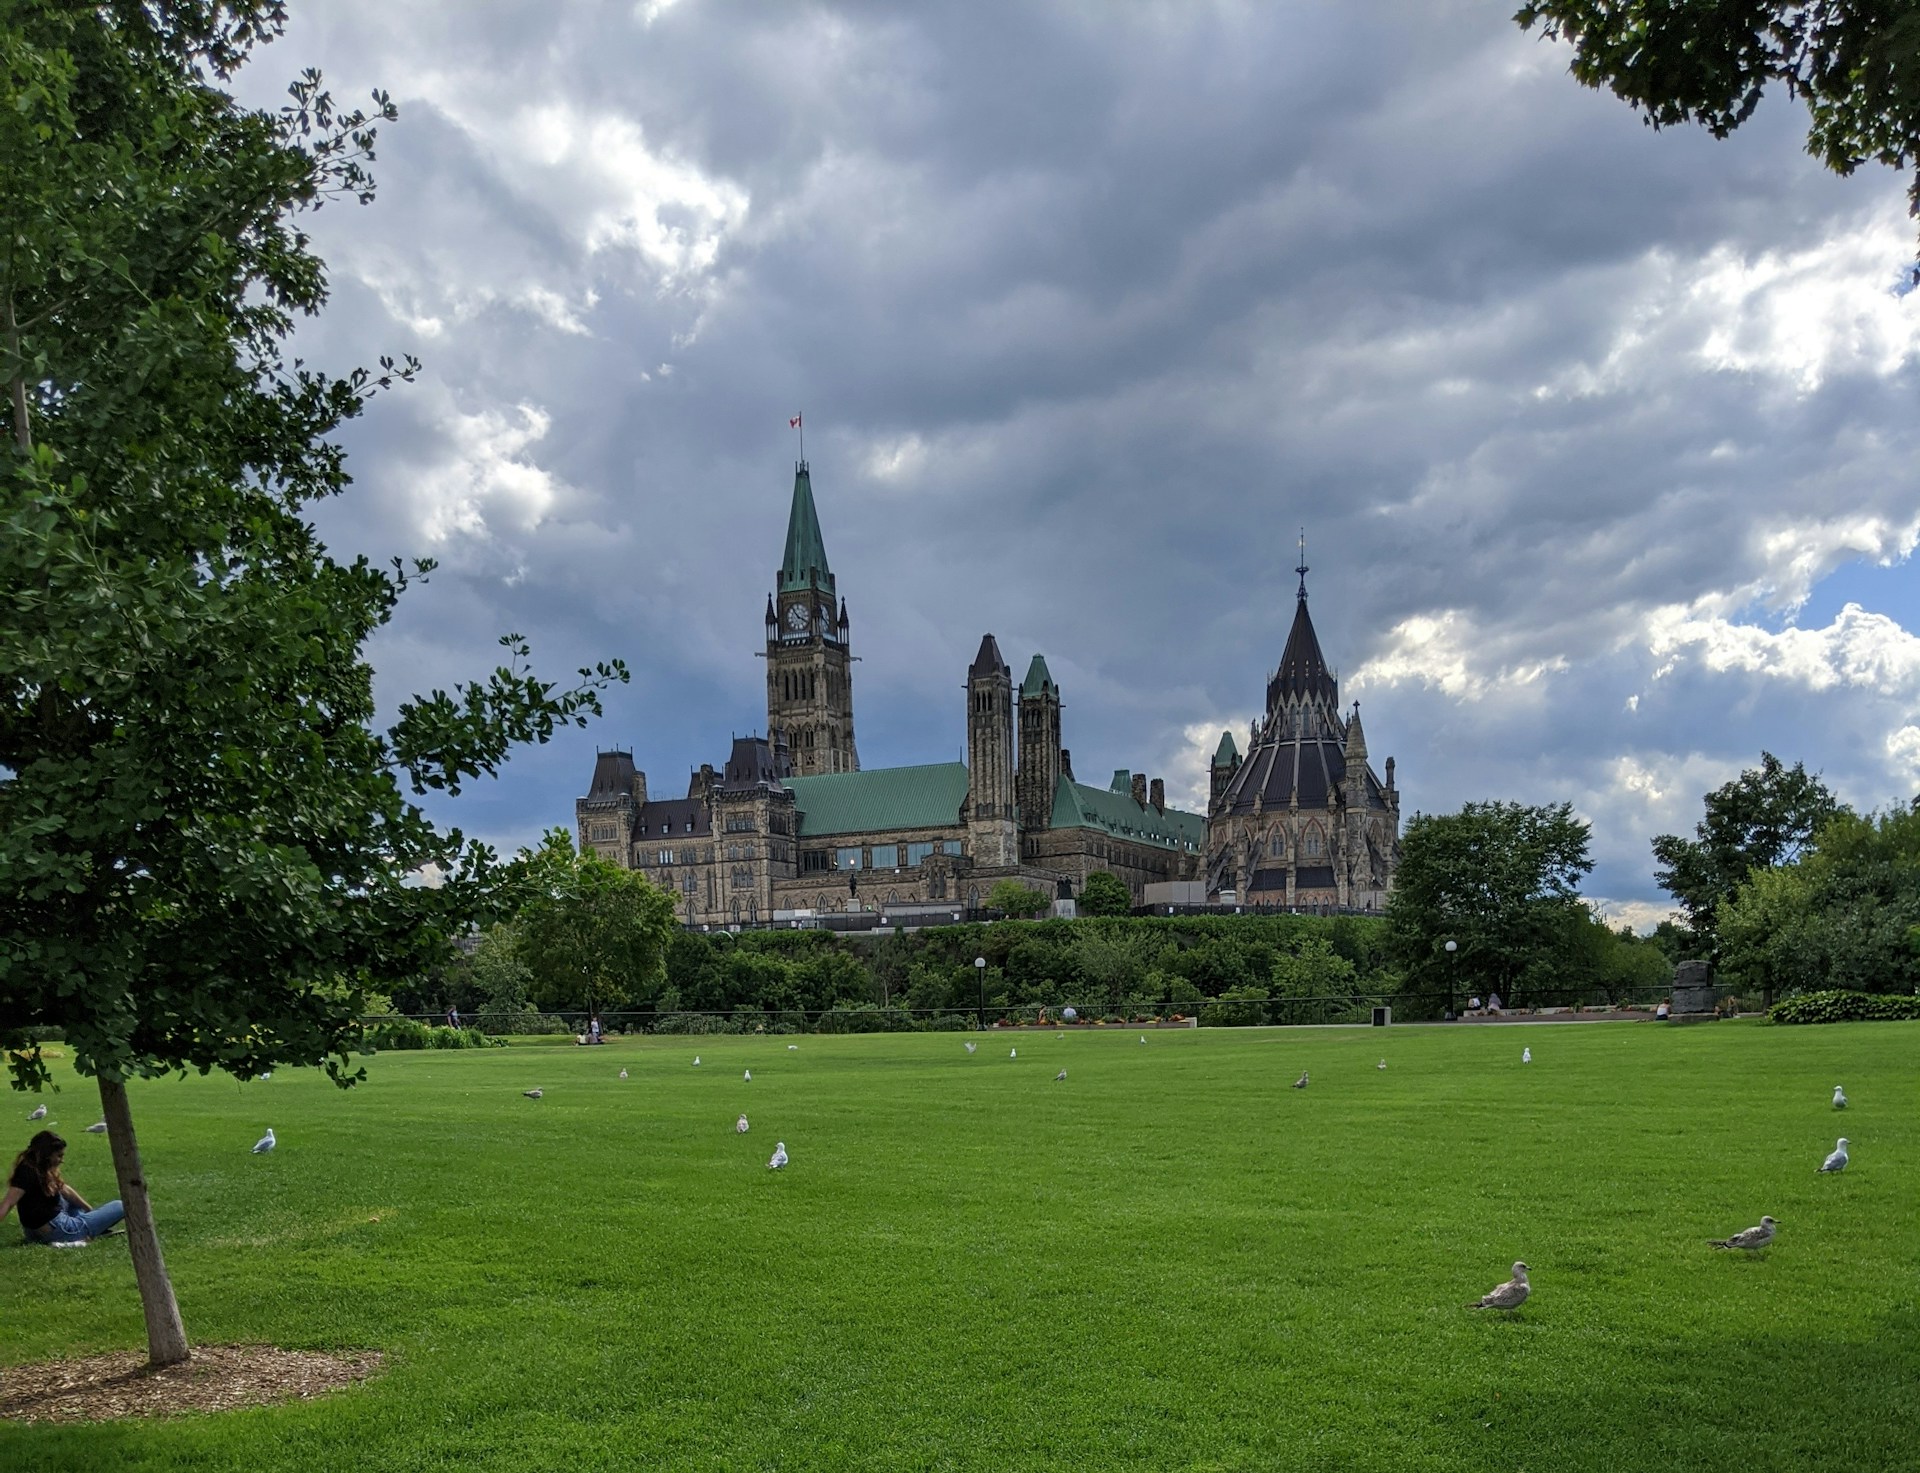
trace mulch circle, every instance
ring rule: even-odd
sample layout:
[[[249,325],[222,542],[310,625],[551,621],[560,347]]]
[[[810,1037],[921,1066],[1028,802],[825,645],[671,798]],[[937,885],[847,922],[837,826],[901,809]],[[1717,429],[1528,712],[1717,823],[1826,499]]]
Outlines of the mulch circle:
[[[367,1350],[338,1353],[284,1349],[265,1345],[195,1346],[187,1363],[151,1370],[142,1351],[126,1351],[0,1369],[0,1418],[29,1422],[73,1422],[214,1412],[318,1397],[372,1376],[384,1362],[382,1352]]]

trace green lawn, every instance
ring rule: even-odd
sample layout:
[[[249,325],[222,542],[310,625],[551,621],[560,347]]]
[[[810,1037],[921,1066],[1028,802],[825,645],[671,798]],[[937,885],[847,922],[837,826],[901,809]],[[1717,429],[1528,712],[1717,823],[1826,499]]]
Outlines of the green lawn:
[[[1862,1024],[1796,1029],[1739,1024],[1176,1032],[989,1036],[970,1057],[960,1035],[671,1040],[377,1057],[365,1087],[341,1094],[312,1072],[146,1084],[133,1097],[175,1283],[194,1340],[384,1348],[389,1372],[327,1401],[212,1416],[76,1427],[0,1426],[0,1467],[46,1473],[94,1469],[1182,1469],[1886,1469],[1913,1465],[1920,1438],[1920,1024]],[[143,1343],[124,1239],[65,1254],[20,1247],[10,1219],[0,1247],[0,1365]],[[69,1075],[51,1113],[71,1142],[67,1175],[96,1202],[114,1194],[96,1095]],[[1533,1266],[1534,1298],[1516,1318],[1464,1310],[1520,1257]],[[1769,1212],[1782,1221],[1778,1243],[1759,1260],[1705,1246]],[[1855,1144],[1844,1176],[1814,1170],[1841,1132]],[[258,1159],[247,1148],[271,1124],[282,1146]],[[777,1138],[792,1152],[785,1173],[764,1169]],[[1854,1102],[1843,1116],[1827,1106],[1836,1081]]]

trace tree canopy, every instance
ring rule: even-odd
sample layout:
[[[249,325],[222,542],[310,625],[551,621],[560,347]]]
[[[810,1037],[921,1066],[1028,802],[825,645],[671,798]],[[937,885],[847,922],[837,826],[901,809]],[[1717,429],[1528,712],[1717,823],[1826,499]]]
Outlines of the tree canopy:
[[[307,519],[307,508],[349,484],[334,432],[411,364],[330,377],[284,352],[296,319],[325,305],[326,276],[296,218],[333,200],[369,200],[376,124],[395,115],[381,93],[367,110],[339,110],[310,71],[278,114],[244,108],[218,86],[284,18],[273,0],[212,4],[11,0],[0,39],[0,351],[9,445],[0,458],[0,1016],[64,1032],[77,1070],[99,1082],[155,1362],[188,1354],[154,1231],[124,1083],[183,1067],[247,1075],[320,1059],[346,1085],[364,998],[429,967],[483,901],[493,856],[432,822],[414,799],[498,771],[510,750],[598,712],[597,690],[626,676],[617,661],[585,670],[568,690],[535,679],[523,640],[506,635],[507,661],[488,678],[412,699],[382,728],[362,648],[429,564],[336,562]],[[9,1049],[13,1086],[38,1089],[49,1079],[36,1050]],[[446,883],[425,887],[413,877],[431,865]]]
[[[550,830],[540,848],[522,854],[511,867],[510,892],[518,899],[515,953],[530,974],[529,998],[537,1007],[560,1010],[618,1008],[639,997],[653,997],[663,980],[665,952],[676,929],[672,896],[650,884],[640,873],[625,869],[586,849],[577,854],[566,830]]]
[[[1004,879],[995,883],[988,894],[986,905],[991,909],[996,909],[1011,917],[1031,917],[1051,909],[1052,899],[1046,892],[1015,879]]]
[[[1107,871],[1095,871],[1088,875],[1078,902],[1079,912],[1089,916],[1125,916],[1130,914],[1133,904],[1131,891],[1119,877]]]
[[[1692,949],[1710,956],[1716,946],[1718,911],[1755,872],[1794,861],[1817,831],[1842,808],[1818,775],[1808,774],[1800,762],[1788,768],[1776,756],[1763,750],[1759,766],[1705,795],[1705,813],[1691,840],[1673,834],[1653,838],[1652,851],[1660,866],[1654,879],[1676,899],[1690,927]]]
[[[1608,87],[1658,128],[1695,121],[1723,139],[1753,115],[1767,89],[1777,86],[1806,103],[1810,116],[1806,148],[1828,168],[1845,177],[1871,161],[1908,171],[1920,163],[1920,9],[1908,0],[1847,0],[1843,3],[1811,3],[1807,0],[1538,0],[1517,10],[1517,24],[1573,46],[1572,75],[1588,87]],[[1909,187],[1910,212],[1920,217],[1920,171]]]
[[[1468,802],[1456,815],[1415,814],[1404,833],[1401,858],[1387,905],[1388,944],[1414,990],[1485,994],[1496,990],[1513,1002],[1528,985],[1548,986],[1593,918],[1576,891],[1580,877],[1591,870],[1588,823],[1574,816],[1570,803],[1537,806],[1497,802]],[[1453,954],[1444,949],[1449,939],[1457,944]]]

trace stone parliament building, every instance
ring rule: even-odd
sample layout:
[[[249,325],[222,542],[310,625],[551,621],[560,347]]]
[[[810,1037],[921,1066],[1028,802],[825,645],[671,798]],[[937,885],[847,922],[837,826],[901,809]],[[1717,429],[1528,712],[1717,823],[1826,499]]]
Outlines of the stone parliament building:
[[[1169,807],[1162,781],[1122,769],[1103,788],[1077,781],[1063,740],[1061,693],[1037,652],[1017,688],[992,633],[985,635],[967,674],[967,761],[862,771],[854,731],[850,617],[826,556],[806,461],[796,467],[784,556],[765,610],[766,735],[735,738],[723,766],[701,765],[681,797],[655,797],[629,751],[602,751],[575,814],[578,842],[674,894],[683,925],[759,924],[866,912],[899,915],[980,908],[995,881],[1010,878],[1064,899],[1078,894],[1095,870],[1117,874],[1141,903],[1149,893],[1190,902],[1368,909],[1382,904],[1398,854],[1398,800],[1389,758],[1384,785],[1371,772],[1356,709],[1345,721],[1306,610],[1304,565],[1295,623],[1244,759],[1225,733],[1212,765],[1209,815]]]

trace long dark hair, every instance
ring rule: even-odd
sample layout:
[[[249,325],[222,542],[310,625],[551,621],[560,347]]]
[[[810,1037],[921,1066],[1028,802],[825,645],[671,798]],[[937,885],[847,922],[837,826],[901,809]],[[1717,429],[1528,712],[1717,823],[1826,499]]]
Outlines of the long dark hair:
[[[60,1173],[53,1163],[55,1157],[66,1150],[67,1142],[51,1130],[41,1130],[32,1137],[26,1149],[17,1156],[14,1165],[15,1172],[23,1165],[40,1181],[42,1193],[58,1196],[65,1186]]]

